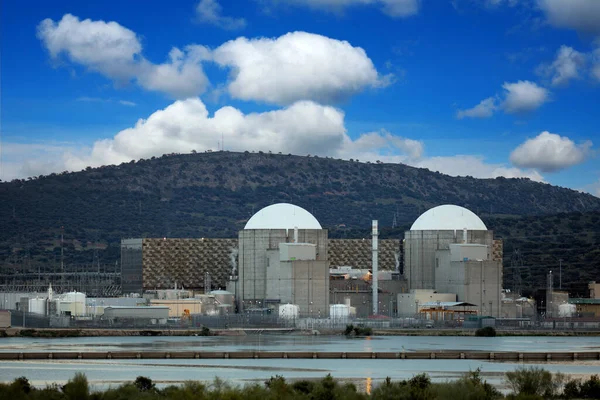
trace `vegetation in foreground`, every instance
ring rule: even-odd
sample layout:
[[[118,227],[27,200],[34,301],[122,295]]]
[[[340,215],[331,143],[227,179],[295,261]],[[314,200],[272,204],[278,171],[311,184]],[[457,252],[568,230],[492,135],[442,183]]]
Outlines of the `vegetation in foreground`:
[[[253,399],[260,400],[302,400],[306,399],[323,400],[390,400],[394,399],[419,400],[439,399],[457,400],[462,399],[485,400],[503,399],[526,400],[557,399],[600,399],[600,380],[596,374],[586,381],[568,379],[564,374],[552,374],[544,369],[534,368],[521,368],[506,374],[506,382],[513,392],[506,397],[482,378],[479,370],[467,374],[458,380],[441,383],[432,383],[427,374],[419,374],[408,380],[393,382],[390,377],[367,393],[359,391],[353,383],[339,383],[329,375],[318,381],[303,380],[290,383],[280,376],[272,377],[262,385],[254,384],[241,387],[231,385],[217,378],[210,384],[190,381],[178,386],[173,385],[160,389],[148,377],[138,377],[135,381],[102,391],[92,391],[84,374],[78,373],[63,386],[51,385],[42,389],[33,387],[25,377],[15,379],[12,383],[0,384],[0,399],[19,400],[23,399],[76,400],[167,400],[171,399],[202,400],[222,399],[235,400]]]
[[[476,330],[475,335],[475,336],[484,337],[495,337],[496,335],[496,329],[490,326],[485,326],[487,327],[480,328]]]
[[[359,337],[372,336],[373,334],[373,330],[371,327],[359,326],[355,326],[351,324],[346,326],[344,333],[346,337],[354,336]]]

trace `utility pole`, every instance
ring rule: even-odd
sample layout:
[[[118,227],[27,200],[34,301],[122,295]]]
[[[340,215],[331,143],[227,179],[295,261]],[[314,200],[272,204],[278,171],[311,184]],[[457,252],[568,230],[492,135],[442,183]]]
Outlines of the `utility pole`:
[[[559,259],[559,290],[562,290],[562,259]]]

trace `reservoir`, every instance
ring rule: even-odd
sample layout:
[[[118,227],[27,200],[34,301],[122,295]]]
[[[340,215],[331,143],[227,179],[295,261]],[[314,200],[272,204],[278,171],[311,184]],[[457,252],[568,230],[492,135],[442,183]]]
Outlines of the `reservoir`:
[[[395,380],[407,379],[421,372],[427,372],[435,382],[454,379],[470,371],[480,368],[486,380],[502,388],[503,374],[522,365],[538,365],[552,372],[560,372],[577,377],[600,372],[600,361],[576,361],[528,363],[518,362],[498,362],[482,360],[420,360],[270,359],[145,359],[141,360],[53,360],[3,361],[0,365],[0,381],[6,382],[24,375],[35,385],[41,386],[52,383],[64,383],[77,372],[84,372],[92,384],[100,388],[134,380],[138,376],[146,376],[163,385],[191,380],[211,381],[216,377],[235,383],[242,383],[262,381],[278,374],[290,379],[318,379],[330,374],[336,378],[355,382],[360,386],[383,380],[388,376]],[[390,336],[347,339],[341,336],[312,336],[259,334],[243,336],[188,337],[95,337],[52,339],[26,338],[0,338],[0,352],[24,352],[151,351],[311,351],[404,352],[425,351],[540,352],[553,351],[577,352],[600,351],[600,337],[497,337],[493,338],[475,337]]]

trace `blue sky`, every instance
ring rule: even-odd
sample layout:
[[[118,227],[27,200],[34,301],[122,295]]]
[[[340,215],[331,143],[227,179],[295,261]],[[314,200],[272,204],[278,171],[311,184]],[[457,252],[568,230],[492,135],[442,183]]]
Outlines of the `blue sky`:
[[[181,0],[176,3],[160,1],[132,2],[100,1],[27,1],[3,3],[1,76],[2,166],[0,176],[3,180],[115,163],[173,152],[217,150],[223,137],[226,150],[267,150],[371,161],[401,162],[454,175],[469,175],[477,177],[522,176],[600,195],[600,163],[598,158],[600,93],[600,2],[593,0],[254,0]]]

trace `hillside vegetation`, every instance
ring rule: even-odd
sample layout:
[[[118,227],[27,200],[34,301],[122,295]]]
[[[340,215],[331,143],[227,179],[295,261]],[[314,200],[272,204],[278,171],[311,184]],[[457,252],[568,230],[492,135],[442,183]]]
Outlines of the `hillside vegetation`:
[[[291,202],[307,209],[331,232],[330,237],[364,237],[372,219],[379,219],[380,226],[389,228],[384,234],[399,237],[421,213],[434,206],[449,203],[464,206],[479,214],[498,235],[506,240],[505,255],[509,256],[513,249],[520,249],[527,263],[553,264],[551,257],[563,258],[572,266],[567,279],[587,279],[600,271],[598,251],[598,215],[600,199],[590,195],[524,179],[453,177],[400,164],[366,163],[314,157],[261,153],[214,152],[210,153],[178,154],[85,170],[80,172],[55,174],[31,179],[0,183],[0,264],[4,271],[25,270],[51,270],[56,267],[60,253],[61,226],[64,234],[65,263],[72,266],[90,264],[95,260],[107,265],[114,265],[119,256],[119,240],[124,237],[235,237],[248,218],[262,207],[278,202]],[[531,276],[537,281],[544,268],[536,266]]]

